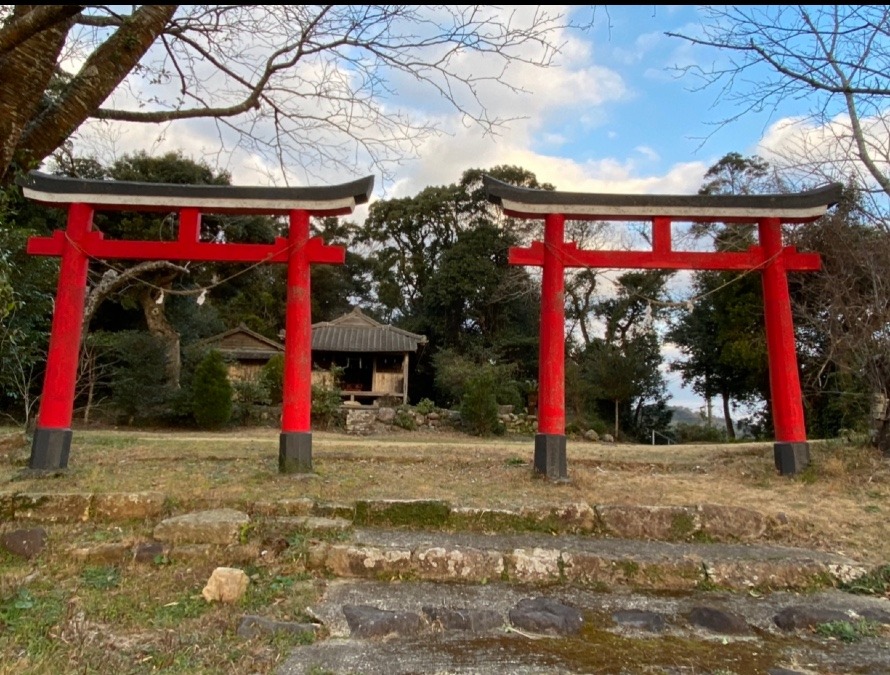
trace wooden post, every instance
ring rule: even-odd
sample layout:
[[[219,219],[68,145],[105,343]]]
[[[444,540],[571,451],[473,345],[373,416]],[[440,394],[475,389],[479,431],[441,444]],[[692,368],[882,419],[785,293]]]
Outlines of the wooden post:
[[[771,401],[776,442],[774,448],[776,467],[783,475],[794,474],[804,469],[809,463],[809,448],[807,442],[790,299],[786,270],[782,256],[783,252],[781,223],[779,219],[770,218],[759,221],[759,237],[766,261],[762,274],[765,325],[768,353]]]
[[[286,332],[282,416],[282,427],[279,446],[279,472],[284,473],[306,473],[312,471],[311,396],[311,339],[310,266],[306,248],[309,241],[309,213],[302,211],[291,211],[288,241],[288,266],[285,328]]]
[[[28,468],[37,471],[53,471],[67,468],[72,436],[71,425],[80,348],[89,259],[79,245],[92,227],[93,209],[87,204],[73,203],[69,206],[67,227],[61,255],[61,264],[54,309],[42,398]]]
[[[538,429],[535,440],[534,469],[552,480],[567,480],[565,424],[564,360],[565,356],[564,265],[562,250],[564,243],[564,216],[560,214],[548,214],[545,220],[542,289],[541,322],[541,334],[539,350],[539,384]]]

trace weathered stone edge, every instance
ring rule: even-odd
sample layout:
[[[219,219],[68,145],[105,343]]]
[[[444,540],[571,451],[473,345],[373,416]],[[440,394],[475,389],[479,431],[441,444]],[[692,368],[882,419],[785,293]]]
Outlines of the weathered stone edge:
[[[478,583],[500,581],[524,585],[571,585],[605,591],[617,588],[630,588],[643,590],[688,591],[699,589],[754,590],[809,590],[833,586],[853,575],[864,573],[866,568],[808,560],[745,561],[736,564],[711,560],[706,556],[686,556],[681,559],[653,561],[632,556],[614,557],[591,552],[553,548],[517,548],[501,551],[462,547],[384,547],[343,543],[314,542],[307,548],[306,569],[337,577],[385,580],[400,579]]]
[[[319,516],[345,518],[360,526],[384,526],[485,531],[554,532],[669,541],[744,541],[771,538],[788,522],[783,514],[771,517],[749,508],[708,504],[688,506],[592,505],[585,503],[534,506],[511,509],[456,507],[443,500],[359,500],[351,504],[323,503],[306,498],[247,502],[206,498],[177,501],[157,492],[117,493],[46,493],[23,492],[0,495],[0,519],[50,523],[101,521],[149,520],[189,511],[225,507],[235,507],[258,516]]]

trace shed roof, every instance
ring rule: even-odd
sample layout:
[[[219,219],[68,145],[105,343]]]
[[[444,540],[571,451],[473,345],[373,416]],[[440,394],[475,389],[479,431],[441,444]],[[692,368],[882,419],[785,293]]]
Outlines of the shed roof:
[[[417,351],[418,346],[427,344],[427,337],[394,327],[382,324],[367,316],[357,307],[352,311],[332,321],[316,323],[312,327],[312,351],[403,353]]]
[[[239,360],[267,360],[273,356],[284,352],[284,346],[248,328],[243,324],[235,328],[200,341],[199,344],[204,344],[212,347],[224,355]]]

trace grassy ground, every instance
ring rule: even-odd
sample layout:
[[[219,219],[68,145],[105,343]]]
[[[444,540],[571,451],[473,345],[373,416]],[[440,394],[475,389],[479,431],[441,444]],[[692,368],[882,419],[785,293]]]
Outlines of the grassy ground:
[[[829,442],[812,443],[813,467],[793,479],[775,474],[771,443],[683,446],[610,445],[568,441],[569,484],[561,487],[532,477],[530,467],[534,441],[528,438],[490,440],[458,435],[404,433],[381,437],[359,438],[327,433],[314,433],[313,458],[316,477],[309,480],[280,475],[277,470],[278,431],[252,429],[225,433],[179,433],[124,430],[76,431],[67,476],[55,479],[16,480],[30,453],[20,434],[0,431],[0,491],[110,492],[156,490],[180,502],[202,499],[230,502],[302,497],[331,502],[351,502],[358,499],[436,498],[462,506],[499,507],[561,503],[680,505],[704,503],[746,506],[770,515],[783,514],[798,527],[788,528],[788,543],[846,553],[868,563],[890,561],[890,538],[886,538],[886,523],[890,510],[890,463],[872,449]]]
[[[316,432],[313,455],[317,477],[307,479],[277,474],[278,431],[255,429],[214,434],[126,430],[76,431],[68,473],[60,478],[21,479],[30,450],[19,432],[0,428],[0,492],[115,492],[156,490],[181,503],[201,499],[229,502],[305,497],[336,503],[371,498],[434,498],[465,506],[496,507],[565,503],[675,505],[705,503],[747,506],[772,515],[787,515],[786,543],[841,552],[873,565],[890,562],[886,524],[890,509],[890,464],[870,449],[827,442],[813,444],[814,466],[793,480],[775,475],[771,443],[712,446],[635,446],[568,442],[570,484],[557,486],[533,477],[529,466],[534,444],[530,438],[494,440],[410,433],[364,439]],[[208,605],[199,595],[215,564],[157,561],[152,565],[96,566],[52,554],[60,539],[50,525],[50,548],[35,565],[0,553],[0,673],[113,672],[226,673],[269,672],[301,637],[240,641],[233,636],[241,615],[256,612],[278,620],[306,620],[305,610],[318,592],[317,582],[306,574],[296,554],[278,556],[248,569],[252,581],[247,596],[236,606]],[[114,541],[149,534],[132,528],[86,523],[66,535],[84,542]]]

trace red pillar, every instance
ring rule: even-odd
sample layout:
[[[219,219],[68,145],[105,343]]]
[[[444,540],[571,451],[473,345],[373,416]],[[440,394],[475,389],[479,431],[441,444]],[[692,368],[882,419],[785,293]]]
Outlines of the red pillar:
[[[565,217],[561,214],[549,214],[545,219],[539,364],[538,429],[535,445],[534,469],[552,479],[563,480],[567,478],[565,432],[565,390],[564,364],[565,354],[564,277],[564,263],[562,254]]]
[[[759,238],[767,262],[762,271],[766,336],[767,340],[771,398],[776,441],[775,446],[776,467],[784,474],[793,474],[803,469],[810,462],[807,442],[790,299],[786,270],[782,256],[783,249],[781,223],[780,219],[764,219],[759,222]]]
[[[63,248],[48,351],[45,378],[35,434],[33,438],[29,469],[44,471],[60,470],[67,467],[72,435],[71,424],[81,341],[83,316],[89,259],[78,245],[92,227],[93,208],[86,204],[74,203],[69,206],[65,243]]]
[[[309,238],[309,214],[305,211],[292,211],[290,215],[285,331],[286,329],[282,417],[279,453],[279,470],[283,473],[308,472],[312,470],[311,453],[311,326],[310,265],[306,248]]]

